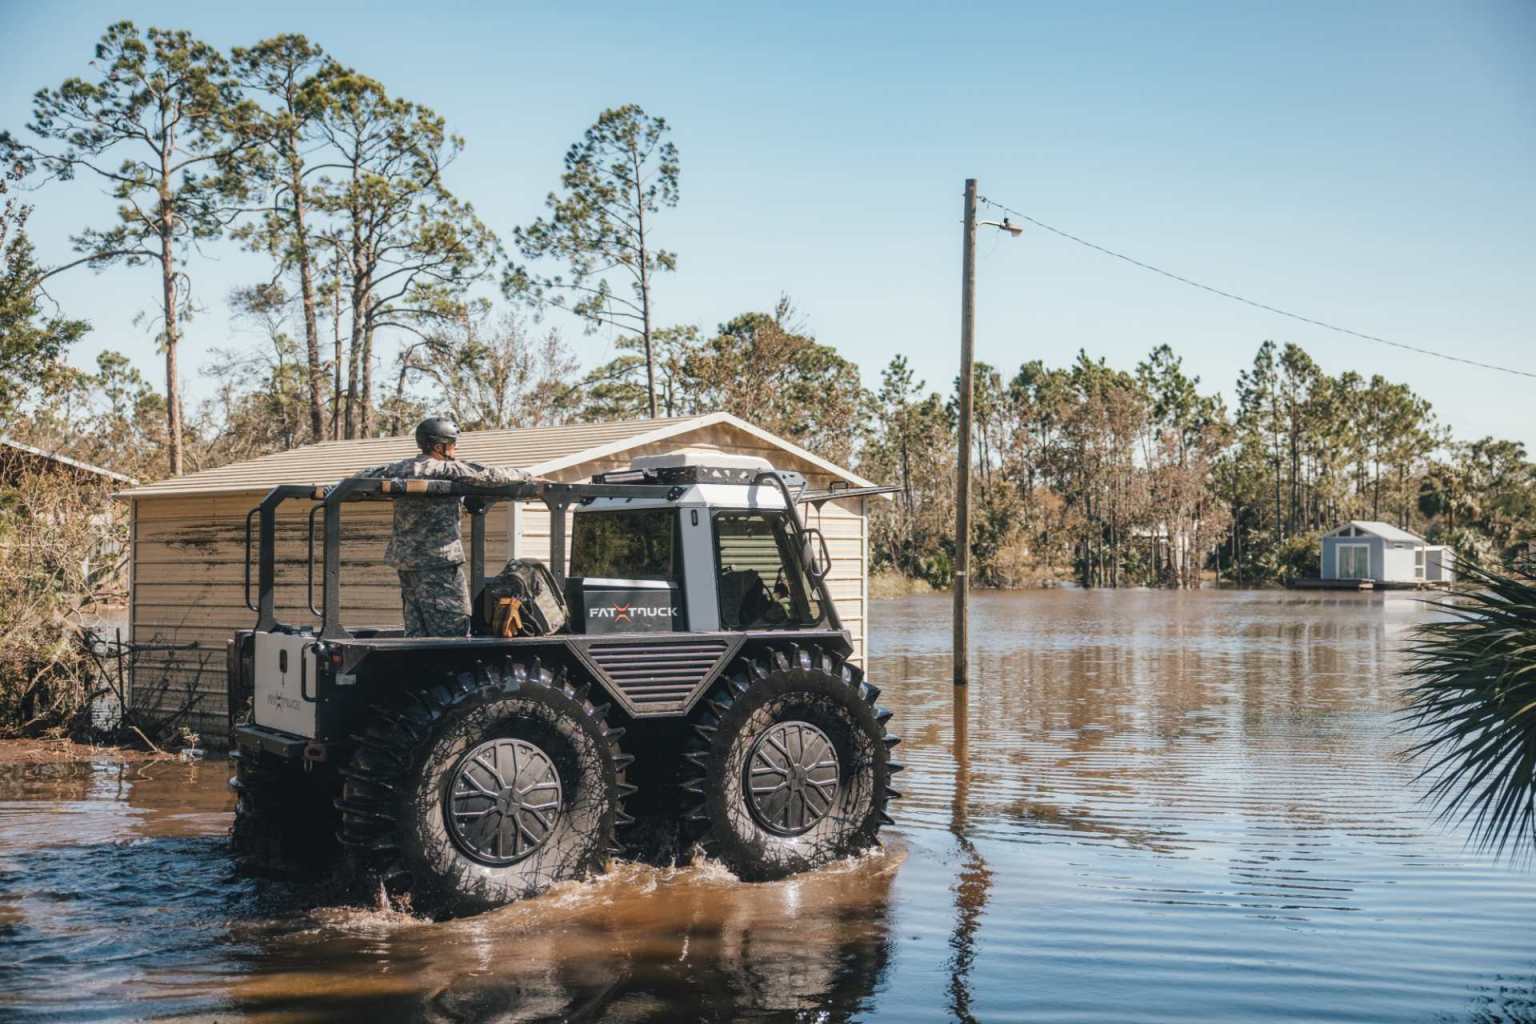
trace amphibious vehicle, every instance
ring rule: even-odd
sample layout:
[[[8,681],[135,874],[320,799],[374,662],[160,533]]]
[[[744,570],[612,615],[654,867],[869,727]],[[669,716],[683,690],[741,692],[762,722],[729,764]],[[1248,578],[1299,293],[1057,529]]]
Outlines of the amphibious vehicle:
[[[649,457],[581,484],[533,482],[490,487],[443,480],[346,479],[330,486],[277,486],[247,518],[247,603],[258,617],[229,643],[229,690],[238,798],[233,840],[240,860],[253,868],[341,863],[355,883],[429,913],[473,912],[600,870],[614,853],[677,857],[699,848],[748,881],[782,877],[873,846],[895,793],[887,710],[857,664],[825,581],[831,563],[824,537],[803,524],[797,508],[891,488],[808,490],[802,477],[759,459],[710,453]],[[405,637],[400,629],[344,625],[341,545],[344,509],[352,503],[405,498],[463,502],[471,525],[467,567],[474,610],[469,637]],[[551,514],[551,562],[513,562],[491,577],[485,567],[485,516],[496,502],[542,500]],[[276,618],[278,506],[289,500],[308,502],[306,600],[320,627],[284,624]],[[320,605],[313,604],[316,532],[322,537]],[[252,537],[256,540],[256,601],[249,599]]]

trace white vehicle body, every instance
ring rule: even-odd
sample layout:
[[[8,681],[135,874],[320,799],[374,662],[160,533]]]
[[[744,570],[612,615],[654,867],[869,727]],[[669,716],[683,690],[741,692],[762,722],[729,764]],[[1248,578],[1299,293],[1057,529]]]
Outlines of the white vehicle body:
[[[573,521],[584,515],[653,509],[678,512],[683,575],[681,579],[689,632],[709,632],[721,629],[717,583],[718,579],[713,514],[718,511],[785,511],[786,505],[777,487],[769,485],[721,484],[694,484],[687,487],[676,501],[668,501],[601,498],[572,510]],[[653,580],[614,580],[610,582],[640,589],[654,589],[658,584]]]

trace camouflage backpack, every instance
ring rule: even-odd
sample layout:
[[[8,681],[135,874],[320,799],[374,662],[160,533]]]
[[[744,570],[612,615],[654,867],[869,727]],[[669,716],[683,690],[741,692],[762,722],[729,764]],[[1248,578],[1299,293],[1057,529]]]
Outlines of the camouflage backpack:
[[[564,596],[548,567],[537,561],[511,560],[497,575],[486,580],[482,594],[483,617],[493,636],[542,636],[564,631],[568,617]]]

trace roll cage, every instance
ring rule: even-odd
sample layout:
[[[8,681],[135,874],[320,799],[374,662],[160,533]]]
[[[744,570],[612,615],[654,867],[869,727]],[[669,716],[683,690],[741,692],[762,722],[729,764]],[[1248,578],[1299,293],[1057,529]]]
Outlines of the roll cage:
[[[244,604],[257,614],[256,631],[297,632],[297,628],[277,620],[275,595],[277,507],[289,500],[313,501],[307,517],[305,598],[309,610],[321,620],[320,638],[339,640],[353,636],[342,623],[341,558],[342,506],[350,502],[392,500],[404,497],[423,497],[441,500],[464,500],[471,522],[468,564],[470,595],[478,595],[485,580],[485,514],[492,505],[506,501],[542,501],[550,512],[551,534],[550,568],[563,588],[568,536],[568,513],[572,504],[585,504],[599,498],[634,498],[677,502],[689,488],[684,483],[624,482],[564,483],[525,481],[508,484],[486,484],[440,479],[350,477],[329,485],[277,485],[245,517]],[[826,549],[819,531],[806,528],[797,510],[800,503],[819,506],[829,500],[889,492],[893,487],[839,488],[793,492],[779,472],[764,471],[753,476],[748,487],[772,486],[782,494],[794,535],[803,550]],[[842,629],[823,574],[809,574],[832,629]],[[321,605],[315,606],[314,586],[316,517],[323,513]],[[253,523],[257,544],[257,598],[253,604],[251,593]]]

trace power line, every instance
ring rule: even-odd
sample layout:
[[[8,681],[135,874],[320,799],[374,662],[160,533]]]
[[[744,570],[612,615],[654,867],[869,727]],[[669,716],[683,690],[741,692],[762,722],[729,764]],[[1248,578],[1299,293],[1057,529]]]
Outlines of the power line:
[[[1097,244],[1041,221],[1031,216],[985,197],[980,197],[983,203],[1075,243],[1191,287],[1262,310],[1331,331],[1427,356],[1490,370],[1536,379],[1536,372],[1523,370],[1479,361],[1411,345],[1343,327],[1263,303],[1196,281]]]

